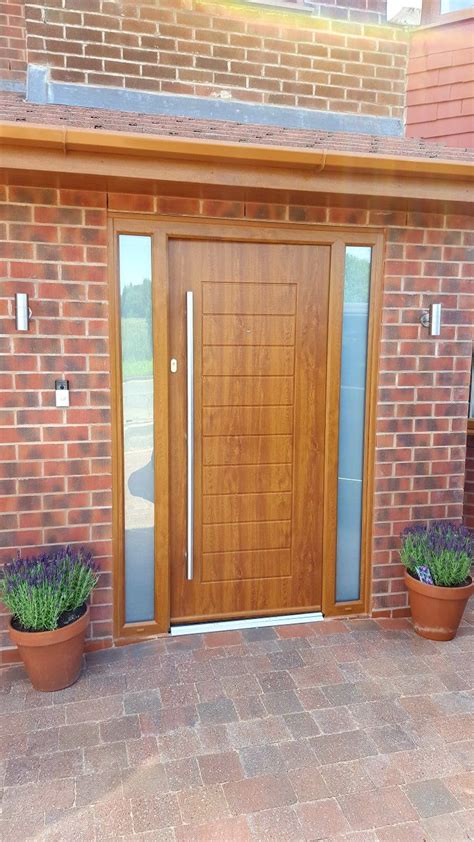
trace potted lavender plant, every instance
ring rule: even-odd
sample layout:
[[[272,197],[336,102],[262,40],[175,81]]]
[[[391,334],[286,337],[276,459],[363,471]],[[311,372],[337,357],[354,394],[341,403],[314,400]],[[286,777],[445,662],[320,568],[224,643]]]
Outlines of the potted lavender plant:
[[[434,640],[451,640],[455,636],[467,602],[474,589],[470,570],[474,560],[474,535],[466,526],[445,521],[435,521],[427,525],[415,525],[407,527],[401,535],[401,560],[405,568],[405,580],[409,593],[410,606],[415,630],[420,636]]]
[[[30,558],[19,557],[5,566],[0,584],[0,597],[12,615],[9,630],[11,640],[17,646],[26,670],[34,688],[41,691],[58,690],[75,683],[81,671],[85,635],[89,620],[89,609],[86,602],[98,579],[98,572],[90,554],[82,548],[65,547],[53,553]]]

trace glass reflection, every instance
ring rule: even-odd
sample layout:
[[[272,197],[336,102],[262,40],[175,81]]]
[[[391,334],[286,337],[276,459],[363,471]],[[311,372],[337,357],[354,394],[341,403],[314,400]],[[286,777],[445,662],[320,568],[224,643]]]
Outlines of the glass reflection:
[[[360,599],[360,580],[364,445],[366,380],[371,258],[371,247],[346,247],[345,266],[341,367],[339,436],[338,500],[336,576],[336,601],[353,601]]]
[[[123,419],[125,555],[125,622],[149,621],[154,619],[154,475],[153,450],[153,340],[151,280],[152,276],[152,242],[149,236],[119,235],[119,262]]]

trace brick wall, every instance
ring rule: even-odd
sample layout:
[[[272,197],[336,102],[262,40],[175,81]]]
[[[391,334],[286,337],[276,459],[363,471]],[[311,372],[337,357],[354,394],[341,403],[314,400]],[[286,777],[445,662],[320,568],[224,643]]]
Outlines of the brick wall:
[[[1,558],[10,558],[18,547],[26,552],[56,544],[75,543],[91,545],[103,571],[92,609],[92,635],[97,638],[111,635],[111,492],[109,364],[108,349],[108,290],[106,280],[106,222],[105,195],[93,193],[81,194],[68,190],[10,187],[6,196],[3,188],[1,208],[1,264],[0,301],[1,401],[0,492]],[[13,295],[18,290],[29,293],[33,315],[29,333],[15,332]],[[63,376],[70,379],[73,390],[70,410],[55,408],[54,379]]]
[[[40,4],[26,3],[28,58],[30,63],[50,66],[52,80],[73,83],[122,87],[135,90],[214,97],[226,94],[239,101],[401,118],[403,113],[408,42],[408,34],[401,28],[319,18],[306,14],[255,7],[246,3],[204,4],[195,0],[166,0],[160,3],[140,2],[127,4],[105,0],[69,0],[64,10],[56,0]],[[365,8],[366,0],[350,0],[354,9]],[[330,5],[334,13],[349,5],[338,1]]]
[[[26,41],[24,7],[24,2],[10,2],[0,2],[0,86],[3,81],[24,83],[26,79]]]
[[[470,436],[468,440],[466,466],[465,487],[464,510],[464,521],[467,526],[474,530],[474,437]]]
[[[2,411],[1,518],[3,557],[8,559],[17,548],[29,552],[38,547],[73,542],[90,544],[103,569],[101,586],[94,596],[92,633],[98,646],[110,641],[112,608],[110,587],[111,543],[110,397],[108,368],[106,254],[106,195],[99,193],[35,188],[3,187],[1,232],[2,247],[0,312],[2,316],[1,367]],[[252,202],[109,194],[107,205],[116,210],[315,223],[388,226],[378,406],[374,537],[373,541],[374,613],[381,615],[406,615],[407,603],[398,556],[399,534],[408,521],[437,517],[461,519],[462,514],[465,459],[465,430],[471,356],[473,226],[471,218],[352,208],[274,205]],[[12,296],[20,289],[30,292],[33,317],[30,334],[21,335],[14,331]],[[430,340],[419,322],[420,311],[435,298],[443,303],[442,337]],[[71,408],[66,411],[54,408],[54,378],[63,375],[71,381]]]
[[[411,40],[410,55],[408,67],[407,93],[406,132],[408,136],[428,138],[446,144],[459,147],[472,147],[474,136],[474,18],[450,24],[441,24],[437,27],[424,29],[414,33]]]

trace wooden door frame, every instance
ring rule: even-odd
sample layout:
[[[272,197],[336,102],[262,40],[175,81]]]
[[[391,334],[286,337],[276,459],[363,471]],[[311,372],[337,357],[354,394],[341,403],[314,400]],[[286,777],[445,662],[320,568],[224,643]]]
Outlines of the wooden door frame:
[[[168,430],[169,380],[168,350],[169,338],[167,243],[170,238],[226,240],[315,245],[329,245],[331,249],[326,396],[325,460],[322,595],[322,611],[327,616],[367,613],[370,606],[375,447],[379,339],[380,335],[384,238],[382,228],[323,226],[303,224],[174,217],[117,212],[109,214],[109,264],[112,426],[113,592],[114,636],[116,640],[140,639],[169,631],[170,605]],[[154,425],[155,463],[159,459],[159,469],[155,471],[155,500],[160,502],[160,514],[155,506],[155,621],[140,623],[125,623],[123,443],[121,350],[118,274],[118,233],[153,236],[153,324],[161,328],[153,331],[154,371],[154,415],[161,420]],[[371,286],[369,312],[364,461],[360,600],[348,603],[336,603],[335,583],[336,559],[338,432],[342,322],[344,248],[351,245],[372,247]]]

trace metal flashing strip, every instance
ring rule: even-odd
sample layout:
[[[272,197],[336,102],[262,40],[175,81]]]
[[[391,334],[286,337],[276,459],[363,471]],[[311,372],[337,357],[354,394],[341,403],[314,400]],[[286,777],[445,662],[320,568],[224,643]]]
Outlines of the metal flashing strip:
[[[255,618],[237,620],[221,621],[184,625],[171,626],[170,631],[171,636],[179,636],[214,632],[278,626],[299,624],[322,621],[324,618],[321,612],[307,613],[276,616],[270,616]]]
[[[16,80],[0,79],[0,91],[5,92],[26,94],[26,83]]]
[[[121,88],[54,82],[50,81],[47,67],[28,65],[27,100],[39,104],[52,104],[175,117],[187,117],[204,120],[215,120],[307,130],[364,134],[389,137],[403,137],[403,121],[394,118],[358,115],[292,107],[250,104],[233,101],[192,96],[143,92]]]

